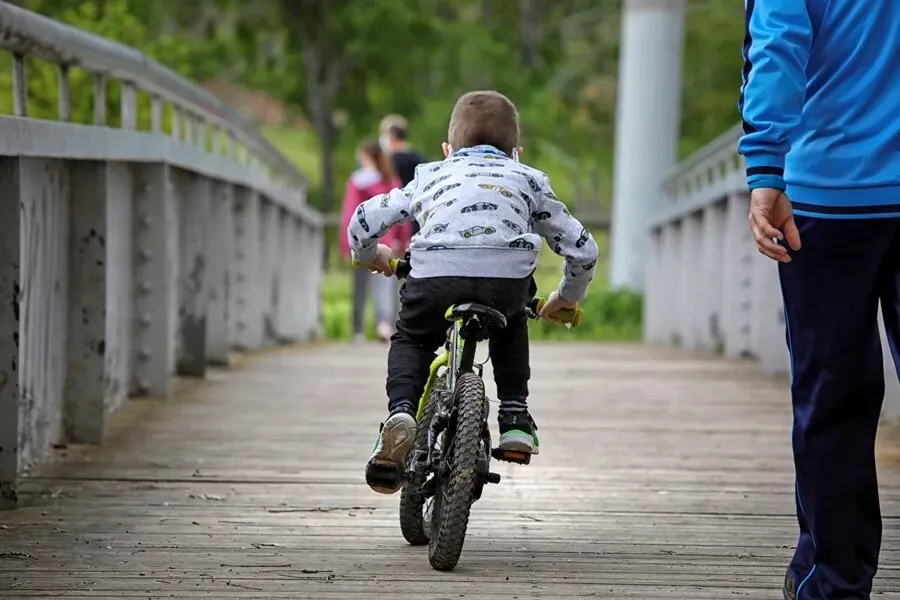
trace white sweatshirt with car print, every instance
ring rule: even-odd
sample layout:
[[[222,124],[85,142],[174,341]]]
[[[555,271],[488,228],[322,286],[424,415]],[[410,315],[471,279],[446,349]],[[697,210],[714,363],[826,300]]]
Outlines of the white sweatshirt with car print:
[[[417,165],[414,178],[406,187],[373,197],[359,206],[347,232],[353,257],[362,264],[371,264],[376,255],[378,239],[397,223],[416,220],[421,230],[412,238],[410,248],[411,278],[450,276],[506,278],[525,278],[535,269],[542,238],[547,240],[554,252],[565,259],[563,276],[559,289],[560,296],[571,301],[582,301],[593,277],[598,256],[598,248],[593,238],[556,197],[545,173],[513,160],[491,146],[479,146],[455,152],[445,160]]]

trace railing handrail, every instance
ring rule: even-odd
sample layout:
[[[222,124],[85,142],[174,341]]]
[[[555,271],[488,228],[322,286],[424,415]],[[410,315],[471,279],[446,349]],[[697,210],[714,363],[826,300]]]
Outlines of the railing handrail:
[[[0,1],[0,48],[16,54],[36,57],[62,65],[74,66],[129,82],[144,90],[221,127],[233,135],[268,166],[293,183],[306,187],[306,181],[300,171],[264,138],[259,131],[237,112],[211,93],[131,47],[81,30],[19,7]]]
[[[677,178],[727,148],[734,148],[736,153],[737,144],[742,134],[742,125],[738,123],[695,152],[685,159],[678,163],[669,171],[664,175],[662,183],[664,189],[667,187]]]

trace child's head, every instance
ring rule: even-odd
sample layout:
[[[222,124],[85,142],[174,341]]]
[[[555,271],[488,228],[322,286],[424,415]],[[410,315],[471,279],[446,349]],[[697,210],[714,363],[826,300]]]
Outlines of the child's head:
[[[381,174],[383,180],[388,181],[393,180],[394,176],[393,164],[390,158],[381,147],[378,140],[366,140],[360,144],[357,150],[357,157],[360,163],[364,168],[375,169]]]
[[[454,150],[480,145],[492,145],[508,155],[512,155],[518,144],[519,132],[519,120],[516,106],[506,97],[497,91],[473,91],[461,96],[456,103],[452,112],[448,132],[448,140],[450,147]]]

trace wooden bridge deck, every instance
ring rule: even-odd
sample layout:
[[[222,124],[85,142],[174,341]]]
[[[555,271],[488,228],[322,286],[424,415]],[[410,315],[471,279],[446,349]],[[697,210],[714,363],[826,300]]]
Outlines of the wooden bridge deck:
[[[137,400],[115,418],[109,442],[100,447],[62,449],[40,479],[29,480],[23,509],[0,513],[0,598],[219,598],[397,599],[668,598],[780,598],[780,583],[795,538],[787,383],[761,377],[752,365],[691,357],[678,352],[612,345],[544,344],[533,348],[532,406],[542,434],[543,453],[528,467],[497,465],[504,482],[490,487],[475,505],[460,565],[450,574],[431,570],[425,549],[409,547],[401,537],[396,514],[398,497],[370,493],[361,476],[383,409],[384,346],[312,347],[248,359],[230,371],[215,371],[207,382],[181,383],[178,398],[167,404]],[[885,432],[881,468],[886,527],[877,598],[900,598],[900,535],[894,525],[900,510],[899,436]]]

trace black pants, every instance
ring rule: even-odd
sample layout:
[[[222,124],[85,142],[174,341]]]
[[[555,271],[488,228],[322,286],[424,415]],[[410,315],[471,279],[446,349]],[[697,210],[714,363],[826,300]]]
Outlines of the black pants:
[[[527,400],[530,374],[526,305],[536,292],[536,284],[531,276],[522,279],[447,277],[407,279],[400,289],[401,307],[396,329],[391,339],[386,387],[390,410],[415,408],[423,391],[436,350],[445,342],[450,323],[444,316],[448,306],[465,302],[482,303],[503,312],[507,318],[507,326],[502,330],[493,333],[489,340],[489,350],[500,400]]]
[[[799,252],[791,252],[792,262],[779,265],[792,369],[793,446],[796,475],[796,507],[800,533],[790,570],[799,586],[797,600],[869,599],[880,551],[882,527],[875,459],[875,439],[885,391],[883,352],[892,351],[896,364],[900,362],[900,219],[838,220],[797,217],[803,247]],[[891,348],[882,349],[877,328],[877,307],[880,299]]]

